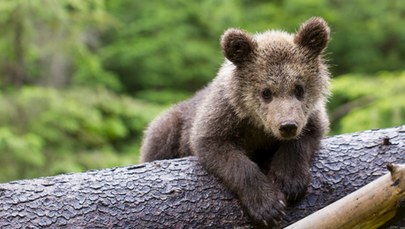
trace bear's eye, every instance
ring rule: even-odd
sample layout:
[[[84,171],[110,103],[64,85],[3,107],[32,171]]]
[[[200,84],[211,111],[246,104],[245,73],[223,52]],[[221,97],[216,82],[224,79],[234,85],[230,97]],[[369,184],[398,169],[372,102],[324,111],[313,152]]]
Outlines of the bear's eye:
[[[294,90],[294,94],[295,96],[298,100],[302,100],[304,97],[304,87],[301,85],[296,85]]]
[[[261,91],[261,96],[266,102],[270,102],[272,98],[272,91],[268,88],[266,88]]]

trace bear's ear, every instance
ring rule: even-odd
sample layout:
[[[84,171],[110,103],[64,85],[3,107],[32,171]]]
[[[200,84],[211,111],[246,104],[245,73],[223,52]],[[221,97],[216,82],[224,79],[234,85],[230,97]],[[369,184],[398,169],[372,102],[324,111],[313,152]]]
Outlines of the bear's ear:
[[[221,36],[221,47],[223,51],[225,57],[233,63],[238,66],[253,58],[254,52],[257,46],[256,41],[248,34],[240,30],[236,29],[229,29]]]
[[[326,22],[322,18],[318,17],[312,17],[301,25],[294,37],[294,42],[298,45],[306,48],[313,54],[317,56],[323,51],[327,44],[329,40],[330,33],[330,29]]]

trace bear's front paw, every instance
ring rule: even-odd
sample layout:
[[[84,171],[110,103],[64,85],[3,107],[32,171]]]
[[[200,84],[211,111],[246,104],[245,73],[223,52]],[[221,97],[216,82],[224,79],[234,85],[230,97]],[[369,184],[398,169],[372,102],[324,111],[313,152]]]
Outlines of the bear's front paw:
[[[259,225],[272,228],[280,225],[282,218],[285,214],[284,209],[285,211],[285,200],[284,195],[280,192],[277,193],[270,191],[263,193],[257,193],[253,195],[249,195],[242,198],[242,203],[245,207],[247,211],[254,223]]]
[[[286,199],[288,203],[294,203],[301,199],[306,193],[310,180],[310,176],[304,176],[294,176],[288,177],[280,176],[276,178],[276,182],[278,186],[284,194]]]

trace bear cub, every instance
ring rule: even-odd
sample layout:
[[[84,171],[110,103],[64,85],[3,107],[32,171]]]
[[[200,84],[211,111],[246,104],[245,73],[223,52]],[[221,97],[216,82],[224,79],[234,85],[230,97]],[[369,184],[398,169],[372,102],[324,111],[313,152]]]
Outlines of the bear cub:
[[[328,88],[330,76],[323,54],[329,40],[330,30],[326,22],[322,18],[314,17],[303,23],[295,34],[275,30],[271,30],[253,35],[238,29],[229,29],[222,35],[220,44],[226,59],[211,83],[188,100],[175,105],[153,121],[146,130],[141,149],[141,161],[146,162],[195,155],[206,170],[218,177],[231,190],[237,195],[242,205],[252,220],[260,225],[273,226],[278,224],[284,212],[285,204],[296,201],[305,194],[310,178],[310,166],[312,156],[319,146],[321,138],[329,130],[329,123],[325,109],[325,105],[329,92]]]

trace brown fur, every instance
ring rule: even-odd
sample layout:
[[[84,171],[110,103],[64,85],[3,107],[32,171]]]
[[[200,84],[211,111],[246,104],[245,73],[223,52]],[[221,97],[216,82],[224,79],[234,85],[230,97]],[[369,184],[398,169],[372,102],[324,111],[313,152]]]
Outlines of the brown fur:
[[[298,200],[305,192],[310,179],[309,167],[312,156],[319,145],[321,137],[328,129],[329,124],[325,110],[325,103],[328,95],[329,73],[321,55],[329,40],[329,28],[322,18],[312,18],[300,26],[296,34],[290,34],[280,31],[268,31],[264,33],[252,35],[237,29],[228,29],[221,38],[221,46],[226,60],[213,81],[192,98],[176,105],[152,122],[146,131],[141,150],[141,160],[145,162],[162,159],[167,159],[192,155],[196,155],[207,170],[221,179],[227,187],[237,194],[243,206],[254,221],[266,225],[276,225],[285,207],[284,201],[292,202]]]

